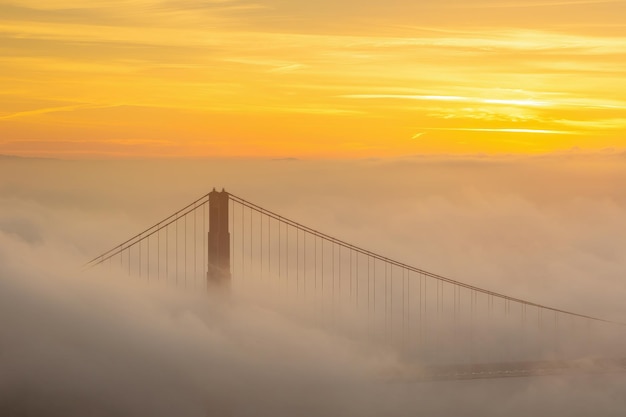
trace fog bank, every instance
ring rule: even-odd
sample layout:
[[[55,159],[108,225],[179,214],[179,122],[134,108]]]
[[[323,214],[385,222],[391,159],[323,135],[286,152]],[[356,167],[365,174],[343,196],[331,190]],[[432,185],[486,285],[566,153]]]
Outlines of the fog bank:
[[[233,297],[227,301],[204,294],[191,294],[145,285],[101,270],[87,276],[80,271],[81,263],[148,226],[216,186],[330,234],[413,265],[466,282],[562,308],[624,321],[626,254],[622,243],[626,230],[626,168],[621,154],[497,160],[416,158],[388,161],[108,161],[0,160],[0,415],[49,416],[205,416],[209,415],[300,416],[518,415],[621,416],[626,408],[626,380],[622,374],[506,380],[421,383],[392,383],[383,376],[405,364],[392,350],[367,345],[263,305]]]

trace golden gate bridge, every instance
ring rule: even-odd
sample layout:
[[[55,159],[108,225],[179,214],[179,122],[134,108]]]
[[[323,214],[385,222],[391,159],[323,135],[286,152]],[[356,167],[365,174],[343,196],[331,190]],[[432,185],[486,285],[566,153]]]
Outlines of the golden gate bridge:
[[[626,370],[626,360],[622,357],[626,342],[624,324],[496,292],[424,270],[357,246],[282,216],[230,193],[214,190],[87,263],[87,267],[103,267],[151,282],[210,292],[253,293],[280,298],[307,308],[315,322],[330,326],[336,332],[367,340],[394,350],[404,361],[406,367],[389,375],[392,380],[470,379],[533,376],[583,372],[608,372]]]

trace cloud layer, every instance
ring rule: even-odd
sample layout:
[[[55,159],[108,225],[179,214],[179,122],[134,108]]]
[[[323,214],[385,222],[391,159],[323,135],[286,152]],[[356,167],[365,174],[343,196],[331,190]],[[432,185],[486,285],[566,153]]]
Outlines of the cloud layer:
[[[275,311],[260,303],[235,298],[228,302],[201,294],[178,293],[96,271],[88,278],[77,270],[82,262],[162,217],[216,185],[310,225],[405,262],[461,280],[536,301],[623,321],[626,289],[623,278],[626,257],[620,243],[626,230],[626,195],[621,186],[626,178],[622,154],[521,159],[416,159],[350,162],[266,161],[189,161],[79,162],[4,159],[0,161],[0,325],[3,333],[0,349],[0,411],[6,415],[49,416],[161,416],[252,415],[259,416],[326,415],[330,416],[481,415],[622,415],[626,406],[623,374],[576,377],[423,384],[389,382],[388,375],[407,365],[391,350],[363,343],[310,323],[286,309]],[[619,354],[622,338],[615,335],[610,341]]]

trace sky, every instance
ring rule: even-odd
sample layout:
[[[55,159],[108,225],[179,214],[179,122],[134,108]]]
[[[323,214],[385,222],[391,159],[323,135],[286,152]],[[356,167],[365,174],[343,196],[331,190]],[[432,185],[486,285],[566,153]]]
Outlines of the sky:
[[[186,0],[1,0],[0,9],[0,154],[75,158],[156,157],[257,157],[342,158],[394,157],[410,155],[541,154],[577,149],[588,151],[625,148],[626,108],[626,45],[626,1],[600,0],[505,0],[389,1],[215,0],[194,1]]]

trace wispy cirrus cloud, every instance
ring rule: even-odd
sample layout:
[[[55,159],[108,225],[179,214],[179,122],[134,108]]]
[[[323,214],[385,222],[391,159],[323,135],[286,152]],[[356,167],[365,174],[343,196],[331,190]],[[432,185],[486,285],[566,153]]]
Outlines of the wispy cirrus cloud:
[[[557,7],[577,6],[600,5],[624,5],[624,0],[564,0],[562,1],[537,1],[515,2],[483,2],[475,3],[469,2],[464,5],[456,5],[460,8],[491,8],[498,9],[521,8],[534,8]]]
[[[59,112],[70,112],[78,110],[89,109],[98,109],[105,108],[114,107],[114,105],[107,105],[85,104],[75,104],[77,105],[72,105],[53,107],[40,108],[29,110],[22,111],[1,115],[0,116],[0,120],[6,120],[27,117]]]
[[[430,101],[456,102],[461,103],[495,104],[526,107],[542,107],[547,106],[551,103],[529,99],[512,99],[490,98],[484,98],[468,97],[448,95],[411,95],[389,94],[352,94],[348,95],[342,95],[341,98],[362,99],[388,99],[407,100]]]
[[[506,98],[490,98],[447,95],[428,95],[396,94],[350,94],[338,96],[342,98],[353,99],[379,99],[429,101],[437,101],[455,103],[464,103],[490,105],[499,105],[519,107],[541,108],[542,107],[574,107],[595,108],[618,109],[626,110],[626,102],[611,100],[607,100],[592,98],[581,98],[577,97],[567,98],[548,98],[553,95],[549,93],[544,93],[546,99]]]
[[[626,118],[616,118],[612,119],[572,120],[566,120],[562,119],[556,120],[554,122],[562,125],[574,127],[591,131],[605,130],[626,129]]]

